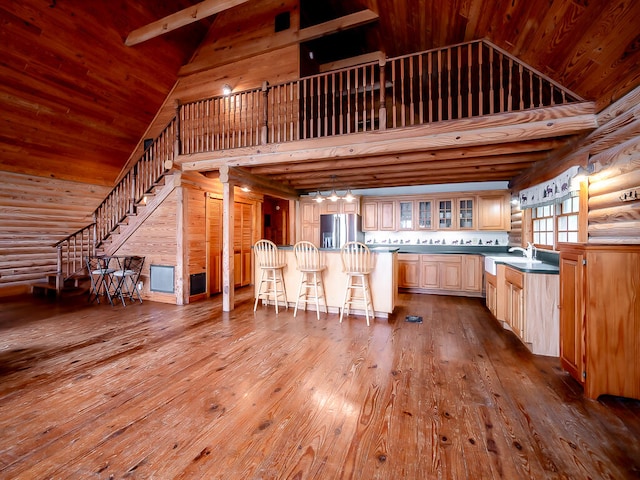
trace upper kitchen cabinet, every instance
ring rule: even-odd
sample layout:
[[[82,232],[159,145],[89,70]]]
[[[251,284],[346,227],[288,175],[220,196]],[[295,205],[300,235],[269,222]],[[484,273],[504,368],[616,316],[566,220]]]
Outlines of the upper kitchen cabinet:
[[[444,230],[458,231],[469,230],[510,230],[509,192],[489,191],[491,192],[477,192],[425,195],[389,197],[363,197],[362,210],[364,231],[401,231]]]
[[[511,216],[509,194],[501,192],[501,193],[478,194],[478,222],[477,229],[482,230],[509,231],[511,228]]]

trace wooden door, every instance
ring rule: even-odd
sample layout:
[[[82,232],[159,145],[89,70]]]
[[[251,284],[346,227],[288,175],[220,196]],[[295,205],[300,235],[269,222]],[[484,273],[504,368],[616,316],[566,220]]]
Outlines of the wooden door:
[[[222,200],[208,197],[207,204],[208,260],[209,295],[213,295],[222,292]]]
[[[252,243],[253,206],[250,204],[235,202],[234,207],[234,286],[243,286],[251,283],[251,265]]]
[[[584,277],[583,254],[576,252],[562,252],[560,258],[560,358],[562,367],[578,381],[584,384],[584,342],[585,334],[583,326],[584,306],[583,308]]]

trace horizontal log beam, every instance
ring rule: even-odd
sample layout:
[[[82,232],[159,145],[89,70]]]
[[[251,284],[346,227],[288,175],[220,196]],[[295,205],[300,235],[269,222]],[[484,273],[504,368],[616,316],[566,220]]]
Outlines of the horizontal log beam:
[[[596,127],[594,114],[586,114],[565,118],[550,119],[506,125],[485,127],[480,120],[469,130],[460,129],[452,132],[434,133],[434,125],[427,125],[399,130],[371,132],[278,144],[183,156],[177,157],[176,162],[185,171],[204,171],[216,169],[223,165],[242,166],[252,166],[279,163],[292,163],[334,158],[353,158],[468,147],[487,145],[504,144],[572,135],[591,130]]]
[[[256,176],[237,168],[226,166],[220,167],[218,177],[221,183],[232,183],[235,185],[249,187],[270,195],[288,199],[298,200],[299,194],[296,190],[277,182],[261,177]]]
[[[545,140],[501,145],[479,146],[466,148],[392,155],[373,156],[364,158],[354,158],[316,161],[298,164],[274,165],[264,165],[250,168],[251,173],[258,175],[278,174],[284,172],[293,173],[300,172],[304,173],[312,169],[323,169],[327,170],[372,167],[383,166],[392,163],[420,163],[441,162],[450,160],[455,161],[469,161],[480,165],[486,163],[508,161],[509,158],[529,158],[533,161],[541,161],[547,158],[548,152],[566,143],[563,139]]]
[[[205,0],[197,4],[179,11],[135,30],[130,33],[125,41],[125,45],[130,46],[135,45],[185,26],[247,2],[249,0]]]

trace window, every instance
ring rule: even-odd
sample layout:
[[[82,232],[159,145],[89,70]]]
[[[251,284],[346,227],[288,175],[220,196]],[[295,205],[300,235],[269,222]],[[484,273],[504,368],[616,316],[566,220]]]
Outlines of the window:
[[[532,208],[532,220],[533,244],[540,246],[556,247],[558,243],[565,242],[578,242],[579,196],[574,196],[566,199],[560,202],[555,204],[536,207]]]
[[[552,247],[554,246],[554,204],[532,208],[533,232],[533,243],[536,245],[546,245]]]
[[[579,197],[575,196],[567,199],[556,206],[557,220],[557,242],[578,242],[578,227]]]

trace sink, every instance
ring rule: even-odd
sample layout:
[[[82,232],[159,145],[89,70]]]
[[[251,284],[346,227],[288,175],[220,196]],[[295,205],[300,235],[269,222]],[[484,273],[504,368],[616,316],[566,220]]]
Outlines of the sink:
[[[530,265],[541,264],[542,261],[534,259],[529,259],[525,257],[507,256],[485,256],[485,271],[493,275],[497,275],[497,264],[502,263],[508,264],[525,265]]]

